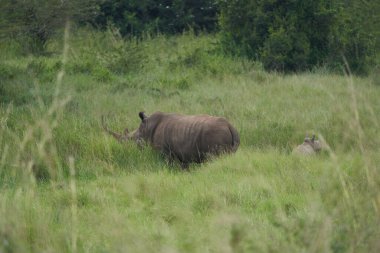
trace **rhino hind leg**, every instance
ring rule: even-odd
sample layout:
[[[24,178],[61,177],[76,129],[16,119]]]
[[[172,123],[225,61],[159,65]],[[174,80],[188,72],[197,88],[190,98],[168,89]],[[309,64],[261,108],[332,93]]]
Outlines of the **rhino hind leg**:
[[[180,161],[180,165],[182,169],[183,170],[188,171],[189,169],[189,163],[181,162]]]
[[[183,163],[180,158],[181,157],[178,157],[170,148],[166,148],[163,150],[163,154],[167,160],[168,161],[168,165],[170,166],[174,166],[175,161],[178,160],[180,162],[181,166],[181,168]]]
[[[186,160],[187,159],[181,156],[182,155],[177,155],[173,154],[173,157],[178,161],[180,165],[183,170],[187,170],[189,169],[189,165],[190,161]]]
[[[181,169],[185,170],[189,170],[189,163],[181,160],[172,153],[171,154],[166,156],[168,161],[169,166],[173,167],[176,161],[178,162],[181,167]]]
[[[175,157],[174,157],[173,153],[169,152],[168,154],[165,154],[166,158],[168,162],[168,165],[172,167],[174,166]]]

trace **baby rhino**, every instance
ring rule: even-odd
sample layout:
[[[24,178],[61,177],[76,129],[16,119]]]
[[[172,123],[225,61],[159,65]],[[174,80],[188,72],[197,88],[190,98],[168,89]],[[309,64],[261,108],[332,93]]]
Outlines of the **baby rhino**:
[[[301,155],[307,155],[305,156],[313,155],[320,152],[322,148],[320,141],[315,139],[315,135],[313,135],[310,139],[307,135],[305,138],[303,144],[297,146],[293,151],[293,153]]]

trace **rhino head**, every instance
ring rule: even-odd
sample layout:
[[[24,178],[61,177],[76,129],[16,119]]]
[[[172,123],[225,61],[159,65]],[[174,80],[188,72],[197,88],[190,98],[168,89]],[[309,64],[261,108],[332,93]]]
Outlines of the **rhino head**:
[[[103,129],[117,140],[117,141],[122,142],[126,142],[131,140],[139,144],[142,140],[142,138],[139,129],[140,131],[141,126],[137,129],[131,132],[126,127],[122,133],[118,133],[114,131],[109,129],[105,121],[105,117],[103,115],[102,117],[102,125]],[[140,113],[142,120],[146,117],[144,113],[142,112]]]
[[[303,145],[308,145],[312,147],[315,152],[320,152],[322,148],[322,145],[320,141],[318,140],[316,140],[315,136],[313,133],[312,138],[309,138],[307,134],[306,137],[305,137]]]
[[[140,126],[135,130],[131,132],[126,127],[122,133],[118,133],[113,131],[109,129],[105,122],[105,118],[106,117],[102,116],[102,126],[104,130],[112,136],[118,141],[122,143],[123,142],[132,141],[136,143],[139,147],[142,147],[148,140],[150,136],[155,124],[153,123],[157,120],[153,119],[150,119],[144,112],[139,112],[139,116],[141,120]]]

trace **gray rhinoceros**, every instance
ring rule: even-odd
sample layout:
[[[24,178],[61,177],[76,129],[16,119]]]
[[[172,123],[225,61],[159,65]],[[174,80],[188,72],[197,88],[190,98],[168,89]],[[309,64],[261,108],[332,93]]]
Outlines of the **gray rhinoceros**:
[[[320,141],[315,139],[315,135],[313,135],[311,139],[307,136],[305,137],[304,142],[296,147],[293,151],[293,153],[301,155],[307,155],[305,156],[312,155],[313,155],[320,152],[322,148],[322,145]]]
[[[139,113],[141,121],[139,128],[130,133],[126,128],[123,134],[116,133],[108,129],[103,120],[103,128],[120,142],[131,140],[135,141],[137,144],[148,143],[155,149],[166,155],[171,163],[175,160],[179,161],[182,168],[187,168],[191,162],[201,163],[210,155],[217,155],[234,152],[237,150],[240,143],[239,135],[237,131],[225,118],[206,115],[185,115],[170,113],[156,112],[149,116],[145,115],[144,111]]]

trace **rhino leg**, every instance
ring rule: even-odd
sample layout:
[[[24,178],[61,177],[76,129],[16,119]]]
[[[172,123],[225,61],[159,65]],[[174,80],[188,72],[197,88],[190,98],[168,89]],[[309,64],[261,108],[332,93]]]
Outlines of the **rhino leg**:
[[[184,162],[180,162],[181,168],[186,171],[189,171],[189,163]]]
[[[174,156],[172,153],[170,153],[166,155],[168,162],[169,166],[171,166],[171,168],[174,164],[175,157]]]

